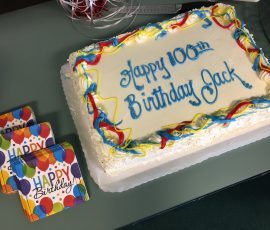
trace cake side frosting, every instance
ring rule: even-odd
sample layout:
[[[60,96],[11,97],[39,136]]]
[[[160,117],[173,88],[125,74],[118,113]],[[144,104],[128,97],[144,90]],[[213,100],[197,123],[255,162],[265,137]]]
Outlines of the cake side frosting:
[[[218,4],[216,6],[192,11],[163,22],[146,26],[131,33],[124,34],[107,41],[98,43],[91,46],[70,56],[70,64],[75,73],[73,77],[77,79],[80,83],[78,88],[90,115],[93,120],[93,124],[95,129],[104,143],[110,147],[111,153],[127,153],[142,157],[148,150],[163,148],[173,145],[175,141],[183,139],[201,131],[216,125],[225,126],[241,117],[245,116],[260,109],[268,108],[269,104],[269,98],[265,90],[261,95],[253,98],[248,97],[244,100],[234,102],[228,107],[219,109],[215,112],[209,114],[203,113],[198,113],[190,120],[169,125],[165,128],[161,129],[157,126],[157,131],[137,139],[132,139],[130,128],[122,128],[121,124],[116,124],[116,117],[119,103],[117,97],[109,97],[103,98],[103,94],[99,95],[100,80],[103,76],[94,79],[94,75],[100,71],[95,67],[102,62],[102,55],[113,54],[128,46],[152,39],[164,39],[167,33],[176,33],[182,30],[192,28],[192,26],[199,25],[206,29],[216,25],[226,31],[230,31],[239,47],[239,50],[244,49],[249,56],[250,61],[253,63],[253,70],[257,72],[261,79],[268,79],[270,70],[269,72],[268,62],[265,58],[262,52],[256,45],[251,36],[240,21],[236,18],[234,9],[230,6]],[[190,46],[190,50],[194,52],[194,56],[189,57],[190,61],[197,61],[201,56],[211,52],[212,47],[206,41],[202,41]],[[253,82],[249,82],[236,77],[243,87],[247,89],[252,88]],[[193,97],[190,101],[195,107],[198,100],[193,92]],[[233,72],[232,67],[228,67],[228,63],[224,62],[224,68],[228,68],[228,72]],[[110,106],[104,106],[104,100],[113,104]],[[258,91],[263,87],[258,83]],[[183,84],[183,88],[191,85]],[[170,60],[172,65],[176,60]],[[199,112],[205,112],[202,108]],[[210,87],[204,89],[209,91]],[[197,48],[193,49],[196,44]],[[113,111],[109,109],[113,107]]]
[[[65,78],[63,86],[71,112],[74,121],[78,132],[84,153],[88,162],[93,161],[93,157],[97,160],[106,174],[113,177],[115,176],[125,178],[165,163],[188,155],[200,150],[227,140],[234,142],[234,137],[253,131],[270,123],[270,115],[269,117],[270,108],[266,109],[258,110],[254,113],[237,118],[237,122],[233,122],[225,128],[222,124],[217,123],[212,126],[186,138],[180,140],[170,147],[162,149],[158,146],[151,148],[146,155],[134,155],[130,154],[120,155],[111,154],[110,150],[110,146],[105,144],[90,122],[89,122],[87,109],[85,107],[84,103],[77,103],[80,96],[77,90],[77,86],[78,82],[73,80],[73,78],[67,74],[69,77]],[[92,174],[93,168],[89,168]],[[64,71],[62,76],[65,76]]]

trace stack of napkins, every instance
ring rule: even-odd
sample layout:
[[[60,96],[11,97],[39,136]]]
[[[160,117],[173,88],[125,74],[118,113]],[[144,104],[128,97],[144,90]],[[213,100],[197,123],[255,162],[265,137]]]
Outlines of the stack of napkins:
[[[19,192],[20,199],[25,213],[28,218],[33,221],[46,217],[83,202],[89,200],[89,198],[80,170],[72,145],[67,142],[56,144],[51,126],[48,122],[37,124],[35,116],[31,108],[27,106],[2,115],[0,115],[0,180],[3,193],[8,194]]]

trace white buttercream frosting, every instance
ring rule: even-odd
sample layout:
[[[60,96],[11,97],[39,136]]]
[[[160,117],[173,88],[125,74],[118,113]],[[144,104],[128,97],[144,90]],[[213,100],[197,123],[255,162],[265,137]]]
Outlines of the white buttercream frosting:
[[[113,175],[118,175],[125,171],[130,173],[131,175],[143,170],[144,166],[154,167],[204,148],[227,140],[264,125],[270,122],[269,109],[258,110],[254,113],[242,117],[226,126],[218,123],[191,136],[176,141],[174,145],[161,149],[159,145],[148,149],[147,154],[143,157],[117,151],[112,153],[111,146],[105,144],[101,136],[93,127],[93,116],[89,114],[84,95],[90,84],[95,81],[98,85],[98,94],[104,98],[118,98],[117,121],[123,120],[119,128],[132,128],[133,132],[132,138],[140,140],[147,138],[146,140],[161,143],[161,137],[155,132],[161,130],[163,126],[191,119],[198,113],[210,114],[221,108],[230,106],[237,101],[254,97],[259,97],[267,94],[269,90],[268,83],[269,73],[263,69],[257,73],[251,68],[256,58],[256,53],[246,54],[238,45],[232,36],[237,28],[234,24],[227,30],[221,28],[212,21],[212,25],[207,28],[202,27],[202,19],[196,14],[191,14],[185,23],[186,29],[172,28],[171,25],[184,19],[184,15],[180,15],[172,19],[157,24],[167,31],[166,36],[157,40],[155,39],[162,31],[153,25],[146,26],[134,39],[127,40],[124,46],[115,52],[115,48],[110,46],[104,48],[100,62],[96,65],[88,65],[83,62],[77,72],[72,71],[78,56],[83,53],[99,49],[96,43],[70,55],[69,60],[69,65],[65,65],[62,69],[62,76],[65,94],[83,146],[86,156],[90,154],[94,155],[106,173]],[[201,70],[207,68],[213,73],[223,73],[225,61],[247,82],[253,86],[249,89],[236,79],[234,83],[220,87],[217,101],[213,104],[203,103],[199,106],[195,107],[186,102],[169,106],[164,110],[145,112],[137,119],[133,119],[125,99],[131,91],[142,101],[143,96],[132,88],[124,88],[119,85],[121,78],[121,71],[127,67],[127,60],[131,60],[136,65],[152,63],[178,47],[185,47],[189,44],[194,45],[201,41],[207,42],[214,50],[201,54],[197,61],[191,61],[176,67],[168,67],[169,71],[173,77],[172,82],[178,84],[192,80],[197,93],[203,87],[204,83],[200,77]],[[107,114],[109,119],[113,120],[114,113],[116,106],[114,101],[102,101],[99,96],[93,95],[97,106]],[[166,90],[170,86],[165,80],[160,80],[145,86],[145,94],[149,93],[155,87],[162,86]],[[238,40],[248,48],[253,46],[243,36]],[[206,8],[205,15],[210,18],[212,8]],[[195,125],[199,127],[203,121],[199,119]],[[264,65],[268,64],[267,58],[261,60]],[[116,143],[116,136],[111,136],[112,140]],[[219,4],[220,6],[225,8],[229,6]],[[249,34],[247,30],[243,28],[244,32]],[[251,34],[250,39],[254,42]],[[125,36],[121,34],[118,38]]]

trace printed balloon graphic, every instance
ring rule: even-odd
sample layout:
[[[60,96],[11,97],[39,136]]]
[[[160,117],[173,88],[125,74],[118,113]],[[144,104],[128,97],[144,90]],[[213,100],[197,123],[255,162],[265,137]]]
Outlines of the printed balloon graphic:
[[[11,191],[16,191],[17,190],[19,186],[17,185],[19,185],[19,181],[16,176],[12,176],[8,178],[7,183],[7,184],[11,186]]]
[[[4,134],[3,135],[4,139],[9,140],[10,141],[13,137],[14,132],[9,132]]]
[[[2,171],[1,174],[3,186],[2,187],[2,191],[5,193],[10,193],[14,190],[12,190],[12,186],[16,187],[16,181],[11,179],[12,180],[9,180],[9,176],[10,176],[8,172],[6,171]]]
[[[85,186],[81,184],[76,184],[78,185],[75,185],[73,189],[73,193],[75,197],[85,197],[85,196],[87,192]]]
[[[9,176],[9,172],[7,171],[2,171],[1,173],[1,177],[3,182],[6,183],[7,179],[8,181]]]
[[[18,119],[18,121],[21,117],[22,113],[22,109],[18,109],[12,112],[14,118]]]
[[[49,156],[48,157],[49,163],[50,165],[54,165],[56,163],[56,159],[53,152],[49,152]]]
[[[6,114],[6,116],[9,122],[11,122],[15,119],[12,113],[13,112],[10,112]]]
[[[65,149],[67,150],[63,151],[63,158],[66,163],[70,164],[74,161],[75,157],[74,151],[73,151],[70,149]]]
[[[47,123],[43,123],[41,124],[40,125],[40,131],[39,135],[43,138],[47,138],[49,136],[50,132],[50,128],[48,124]]]
[[[29,193],[31,189],[31,186],[29,181],[25,179],[22,179],[21,181],[20,179],[19,186],[20,184],[19,188],[23,195],[27,196]]]
[[[56,159],[56,160],[62,163],[64,160],[64,152],[63,148],[59,147],[54,151],[54,155]]]
[[[78,163],[73,163],[75,164],[72,164],[71,168],[71,172],[74,177],[76,178],[80,178],[81,176],[80,168],[79,167]]]
[[[41,205],[43,210],[44,210],[46,214],[49,214],[53,209],[53,204],[52,200],[48,197],[45,197],[41,199],[40,204]]]
[[[54,145],[55,141],[54,142],[54,138],[51,137],[47,139],[45,143],[46,146],[50,146]]]
[[[37,166],[38,160],[34,154],[25,154],[27,155],[23,155],[22,157],[28,166],[33,168]]]
[[[13,137],[13,141],[18,144],[21,144],[23,142],[24,138],[24,132],[20,130],[16,130],[15,132],[14,130]]]
[[[11,185],[7,184],[4,184],[2,187],[2,191],[5,193],[9,194],[12,193],[12,189]]]
[[[49,167],[49,160],[47,159],[45,160],[41,160],[43,161],[39,160],[37,166],[41,171],[46,171]]]
[[[21,118],[25,121],[27,121],[30,117],[32,112],[31,111],[29,107],[25,107],[22,109]]]
[[[36,169],[28,166],[29,165],[25,164],[23,166],[23,172],[25,176],[25,177],[32,178],[33,178],[36,172]]]
[[[23,130],[25,138],[27,138],[31,137],[32,134],[31,133],[29,128],[24,128]]]
[[[11,144],[10,140],[6,139],[6,136],[9,136],[6,134],[2,135],[0,135],[0,148],[4,149],[5,150],[9,149]]]
[[[46,149],[41,149],[34,153],[34,154],[38,161],[46,161],[49,157],[49,153],[47,149],[45,148]]]
[[[3,115],[5,116],[0,116],[0,127],[3,128],[6,126],[7,122],[8,121],[7,116]]]
[[[46,217],[46,212],[42,206],[41,205],[37,205],[34,209],[33,213],[34,211],[34,215],[35,213],[39,218],[43,218]]]
[[[0,167],[2,167],[2,166],[5,162],[5,155],[1,150],[0,153]],[[1,147],[1,143],[0,145]],[[0,138],[0,140],[1,140],[1,139]]]
[[[80,204],[84,202],[84,199],[81,195],[80,197],[76,197],[75,199],[75,203],[76,205]]]
[[[40,125],[34,125],[29,127],[30,131],[32,134],[33,135],[37,137],[39,136],[40,130],[40,128],[41,130]]]
[[[32,215],[27,215],[30,220],[32,221],[36,221],[40,219],[38,215],[34,214],[30,214]]]
[[[23,164],[19,163],[21,162],[14,162],[16,163],[11,162],[13,163],[12,166],[13,171],[16,173],[17,177],[22,178],[24,177]],[[15,157],[14,159],[16,159]]]
[[[67,195],[64,199],[64,201],[63,202],[65,207],[71,207],[75,205],[75,197],[71,195]]]
[[[62,203],[58,202],[56,203],[54,203],[53,206],[53,212],[57,213],[58,212],[62,211],[64,209],[64,205],[63,207]]]

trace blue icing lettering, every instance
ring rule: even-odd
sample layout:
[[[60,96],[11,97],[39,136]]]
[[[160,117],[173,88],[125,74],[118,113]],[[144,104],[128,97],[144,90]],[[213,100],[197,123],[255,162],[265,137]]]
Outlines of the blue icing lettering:
[[[179,47],[175,48],[172,52],[167,52],[168,60],[169,58],[170,63],[173,67],[177,65],[178,64],[183,64],[188,60],[189,60],[193,61],[198,59],[200,55],[208,51],[210,51],[214,50],[214,49],[210,47],[209,43],[200,41],[194,45],[188,44],[185,48]]]
[[[220,75],[220,72],[212,73],[207,69],[203,69],[201,72],[201,78],[204,84],[202,88],[201,89],[201,95],[205,102],[209,104],[214,104],[216,101],[218,97],[218,87],[232,82],[236,80],[237,80],[246,88],[250,90],[253,86],[242,79],[239,75],[235,73],[235,69],[234,68],[230,68],[227,62],[225,61],[224,60],[224,64],[226,68],[226,71],[222,71]]]
[[[237,78],[245,88],[250,89],[253,87],[253,86],[242,79],[239,75],[235,73],[235,69],[234,68],[230,68],[225,60],[224,63],[226,67],[226,69],[230,76],[233,82],[235,79],[236,78]]]
[[[190,45],[187,45],[186,49],[186,53],[189,59],[192,60],[197,60],[199,56],[199,52],[195,46],[188,44]],[[190,54],[190,50],[192,54],[193,52],[193,55]]]
[[[120,86],[124,88],[128,87],[131,83],[132,80],[135,88],[135,89],[139,91],[144,89],[144,85],[137,85],[137,82],[134,75],[133,70],[131,63],[131,62],[129,59],[127,63],[128,64],[129,70],[126,69],[124,70],[120,73],[123,78],[122,78],[120,82]]]
[[[204,101],[208,103],[208,104],[212,104],[217,100],[218,92],[216,84],[214,83],[214,79],[210,71],[206,69],[204,69],[201,71],[201,75],[203,82],[206,84],[202,87],[201,91],[202,99],[203,97]],[[213,96],[212,100],[211,98],[210,100],[206,95],[208,94],[209,96]],[[210,81],[207,81],[207,77],[208,77]]]
[[[129,69],[125,69],[120,72],[120,73],[122,77],[120,81],[120,86],[124,88],[125,88],[129,87],[132,82],[136,90],[141,91],[143,90],[145,86],[143,85],[147,84],[151,84],[153,82],[151,81],[156,81],[158,80],[156,75],[158,70],[159,71],[165,74],[161,75],[163,79],[170,79],[171,75],[164,62],[164,58],[162,56],[159,60],[154,63],[148,63],[147,65],[143,64],[138,66],[133,67],[133,66],[130,60],[127,61],[127,66],[128,64]],[[139,84],[139,79],[143,79],[144,83]]]
[[[201,70],[201,78],[203,85],[200,91],[201,100],[197,94],[194,88],[192,79],[187,82],[187,83],[176,85],[172,82],[169,82],[168,88],[166,92],[161,86],[155,87],[147,97],[143,91],[141,94],[142,98],[137,98],[135,94],[132,93],[127,96],[124,101],[128,103],[128,107],[130,111],[130,114],[133,119],[139,119],[143,112],[150,112],[154,110],[158,111],[172,105],[186,100],[192,106],[200,106],[203,101],[209,104],[213,104],[217,101],[219,93],[219,88],[226,84],[232,83],[236,81],[240,82],[245,88],[250,89],[252,88],[252,85],[243,80],[235,71],[235,69],[230,67],[226,61],[223,61],[225,70],[218,72],[213,73],[209,70],[205,68]]]
[[[175,66],[178,62],[178,64],[182,64],[185,63],[186,59],[186,57],[187,57],[183,48],[176,48],[175,50],[174,48],[173,54],[170,52],[167,53],[168,56],[172,66]],[[178,59],[178,55],[180,55],[180,56]],[[180,57],[180,61],[179,59]]]
[[[128,103],[128,107],[130,111],[130,114],[133,119],[138,119],[140,116],[142,111],[141,110],[141,106],[139,102],[135,101],[135,95],[133,94],[131,94],[127,96],[124,101],[126,101]]]
[[[170,79],[171,77],[171,75],[166,66],[164,62],[164,58],[162,57],[159,62],[156,62],[156,64],[158,67],[159,71],[165,71],[165,74],[161,77],[164,79]]]
[[[171,74],[167,67],[165,62],[164,57],[160,57],[158,61],[147,63],[149,64],[144,64],[133,66],[131,60],[128,60],[127,63],[128,68],[125,69],[120,72],[121,77],[120,84],[121,87],[126,88],[132,84],[137,91],[143,91],[145,88],[145,84],[151,84],[158,81],[158,76],[157,78],[158,72],[162,74],[161,78],[166,80],[171,78]],[[170,63],[172,67],[176,66],[178,64],[184,64],[188,60],[194,61],[198,59],[200,55],[206,52],[213,50],[208,42],[199,41],[195,45],[189,44],[184,48],[180,47],[175,48],[172,52],[167,52],[167,56]]]
[[[223,70],[212,73],[209,69],[205,68],[200,71],[202,87],[196,90],[193,84],[193,80],[188,80],[187,82],[177,83],[168,80],[172,80],[172,76],[167,66],[168,63],[172,69],[184,64],[188,61],[194,61],[199,59],[202,54],[214,50],[207,41],[200,41],[194,44],[188,44],[184,47],[177,47],[173,50],[166,53],[166,60],[164,57],[160,57],[157,61],[151,62],[147,64],[135,65],[132,64],[131,60],[127,61],[127,68],[121,71],[120,87],[125,88],[133,87],[134,91],[140,92],[140,98],[132,91],[125,97],[124,102],[126,102],[132,119],[138,119],[146,112],[158,111],[173,105],[184,101],[194,107],[199,106],[203,103],[213,104],[218,100],[219,92],[219,88],[224,85],[232,83],[236,81],[240,82],[246,89],[251,89],[252,85],[242,79],[236,72],[234,68],[230,67],[226,61],[223,62]],[[147,96],[145,92],[146,91],[145,87],[150,88],[152,84],[160,81],[166,81],[161,84],[152,88]],[[98,127],[98,122],[105,118],[101,117],[96,120],[95,127]],[[181,76],[177,76],[178,81],[181,81]],[[256,71],[256,60],[253,67]],[[89,87],[89,91],[94,91],[96,88],[90,89]],[[100,134],[104,137],[103,133]]]
[[[193,82],[191,79],[189,82],[178,86],[175,86],[173,82],[170,82],[169,86],[170,86],[168,93],[164,91],[161,86],[153,89],[150,96],[145,96],[145,92],[141,93],[142,98],[140,102],[134,94],[130,94],[126,97],[124,101],[128,103],[128,107],[130,111],[130,114],[133,119],[137,119],[142,115],[143,109],[147,112],[151,112],[154,109],[158,111],[174,104],[182,101],[188,98],[190,98],[188,102],[193,106],[199,106],[201,103],[201,101],[198,96],[197,96],[193,87]]]

